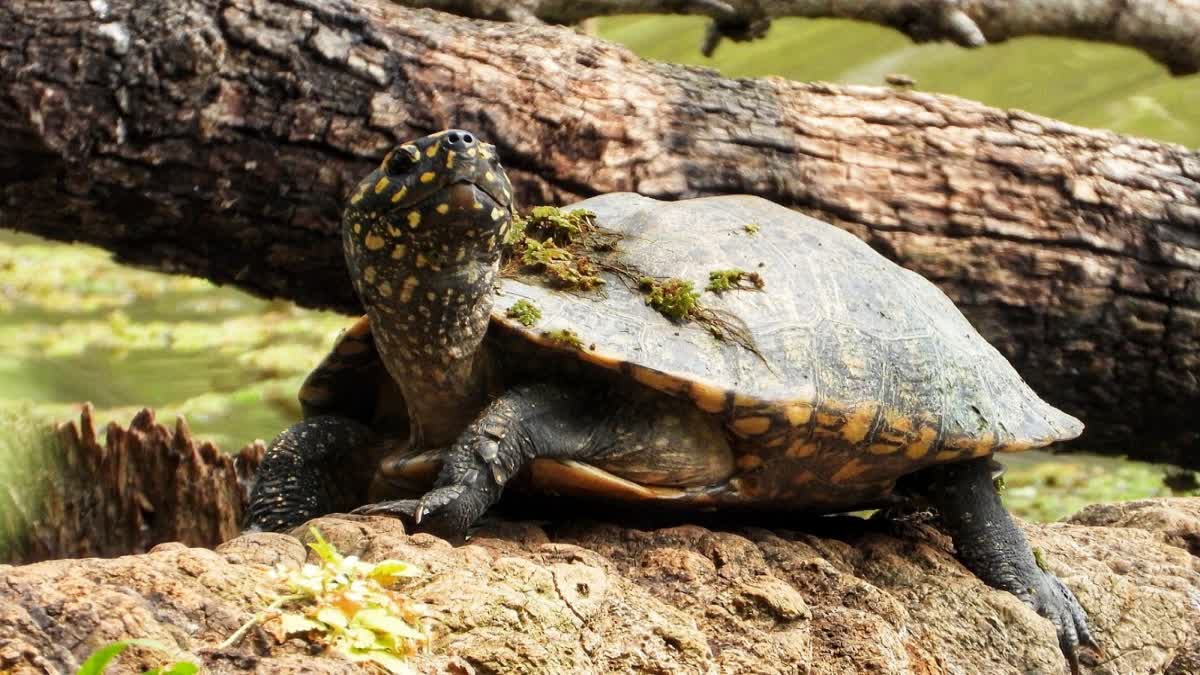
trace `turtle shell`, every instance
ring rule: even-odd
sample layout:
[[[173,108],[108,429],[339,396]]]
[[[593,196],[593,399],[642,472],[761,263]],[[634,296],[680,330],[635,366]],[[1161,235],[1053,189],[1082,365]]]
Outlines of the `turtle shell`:
[[[710,271],[737,269],[758,273],[764,282],[761,290],[704,291],[698,302],[746,329],[755,349],[717,338],[701,322],[670,320],[648,305],[643,291],[619,276],[605,272],[602,291],[567,292],[526,277],[503,279],[492,317],[505,331],[539,348],[559,350],[668,394],[690,398],[700,409],[722,417],[735,442],[737,474],[716,496],[716,501],[778,503],[824,510],[864,503],[890,491],[897,478],[928,465],[1038,447],[1079,436],[1083,424],[1040,399],[998,351],[984,340],[940,289],[922,277],[895,264],[846,231],[755,196],[723,196],[668,202],[617,192],[572,205],[596,213],[599,227],[622,235],[616,251],[621,263],[650,276],[690,280],[698,292],[708,285]],[[542,319],[529,328],[506,316],[509,306],[526,299],[540,310]],[[575,348],[547,334],[568,329],[579,337]]]

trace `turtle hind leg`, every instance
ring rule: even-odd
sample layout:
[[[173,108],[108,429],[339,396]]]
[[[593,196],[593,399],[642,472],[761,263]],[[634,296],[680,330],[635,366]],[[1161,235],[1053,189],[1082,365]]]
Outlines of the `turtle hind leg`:
[[[1041,568],[1025,538],[1003,505],[994,484],[990,458],[984,458],[925,469],[922,493],[936,506],[953,541],[960,561],[987,585],[1012,593],[1054,624],[1057,631],[1060,646],[1074,674],[1078,672],[1078,649],[1080,645],[1099,648],[1089,631],[1086,613],[1073,594],[1057,577]]]
[[[618,386],[566,386],[544,383],[512,388],[490,404],[446,452],[434,489],[419,499],[387,501],[361,507],[354,512],[409,516],[425,529],[450,537],[460,537],[501,495],[505,483],[536,458],[580,460],[634,484],[681,486],[715,484],[733,472],[732,452],[718,423],[698,412],[691,403],[653,392]],[[562,492],[574,492],[578,486],[565,483]]]
[[[366,425],[352,419],[329,415],[308,418],[288,428],[271,442],[256,473],[243,524],[246,531],[287,531],[312,518],[349,508],[362,503],[366,487],[374,470],[370,453],[364,452],[372,434]]]

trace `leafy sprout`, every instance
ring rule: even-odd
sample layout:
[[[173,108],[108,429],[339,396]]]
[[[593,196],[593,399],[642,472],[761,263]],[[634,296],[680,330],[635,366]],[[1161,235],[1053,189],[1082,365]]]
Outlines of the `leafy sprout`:
[[[281,565],[267,574],[277,587],[266,594],[275,597],[265,610],[257,614],[220,646],[226,648],[236,643],[253,626],[259,624],[281,642],[296,634],[356,662],[372,662],[393,673],[413,673],[406,659],[428,644],[431,637],[421,623],[426,609],[390,587],[401,581],[424,574],[419,568],[398,559],[366,564],[355,556],[342,556],[314,527],[309,529],[314,541],[308,544],[321,560],[320,564],[305,564],[296,570]]]

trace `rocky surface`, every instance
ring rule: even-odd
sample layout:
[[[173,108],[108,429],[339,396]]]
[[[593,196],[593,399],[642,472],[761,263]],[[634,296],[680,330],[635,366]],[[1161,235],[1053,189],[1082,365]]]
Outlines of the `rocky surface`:
[[[435,645],[412,664],[427,673],[1058,673],[1066,670],[1051,626],[1011,596],[985,587],[953,559],[947,539],[926,522],[842,518],[817,520],[803,532],[751,527],[725,531],[690,525],[641,530],[591,522],[552,526],[496,519],[459,548],[426,534],[407,535],[400,522],[382,518],[327,517],[314,522],[341,551],[371,560],[401,557],[428,570],[407,591],[431,608]],[[213,550],[165,544],[144,555],[0,566],[0,672],[70,672],[94,649],[113,640],[139,636],[178,646],[187,657],[215,672],[291,672],[302,664],[307,672],[359,672],[357,667],[334,656],[312,655],[298,638],[282,643],[258,630],[231,650],[215,647],[253,614],[266,568],[279,562],[301,563],[306,548],[292,535],[258,534],[236,538]],[[1190,550],[1200,529],[1200,499],[1175,499],[1090,507],[1065,523],[1025,526],[1031,542],[1086,606],[1104,652],[1084,655],[1085,673],[1188,673],[1196,661],[1200,592],[1200,567]],[[163,662],[154,652],[134,648],[109,672],[138,672]]]

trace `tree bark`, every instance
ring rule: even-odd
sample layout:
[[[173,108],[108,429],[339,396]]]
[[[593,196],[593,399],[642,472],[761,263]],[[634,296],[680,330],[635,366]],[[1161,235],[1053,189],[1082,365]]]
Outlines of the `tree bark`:
[[[565,29],[467,20],[375,0],[147,0],[100,3],[9,1],[0,14],[0,225],[105,246],[127,262],[200,276],[311,306],[358,312],[337,243],[340,203],[354,184],[393,144],[443,127],[467,127],[497,145],[524,205],[565,201],[623,189],[667,199],[740,192],[760,195],[850,229],[888,256],[936,281],[1045,398],[1084,419],[1089,428],[1077,446],[1200,465],[1200,436],[1194,416],[1200,404],[1200,154],[1184,148],[1079,128],[1019,111],[1002,111],[952,97],[877,88],[796,83],[779,79],[727,80],[710,71],[642,61],[627,50]]]

